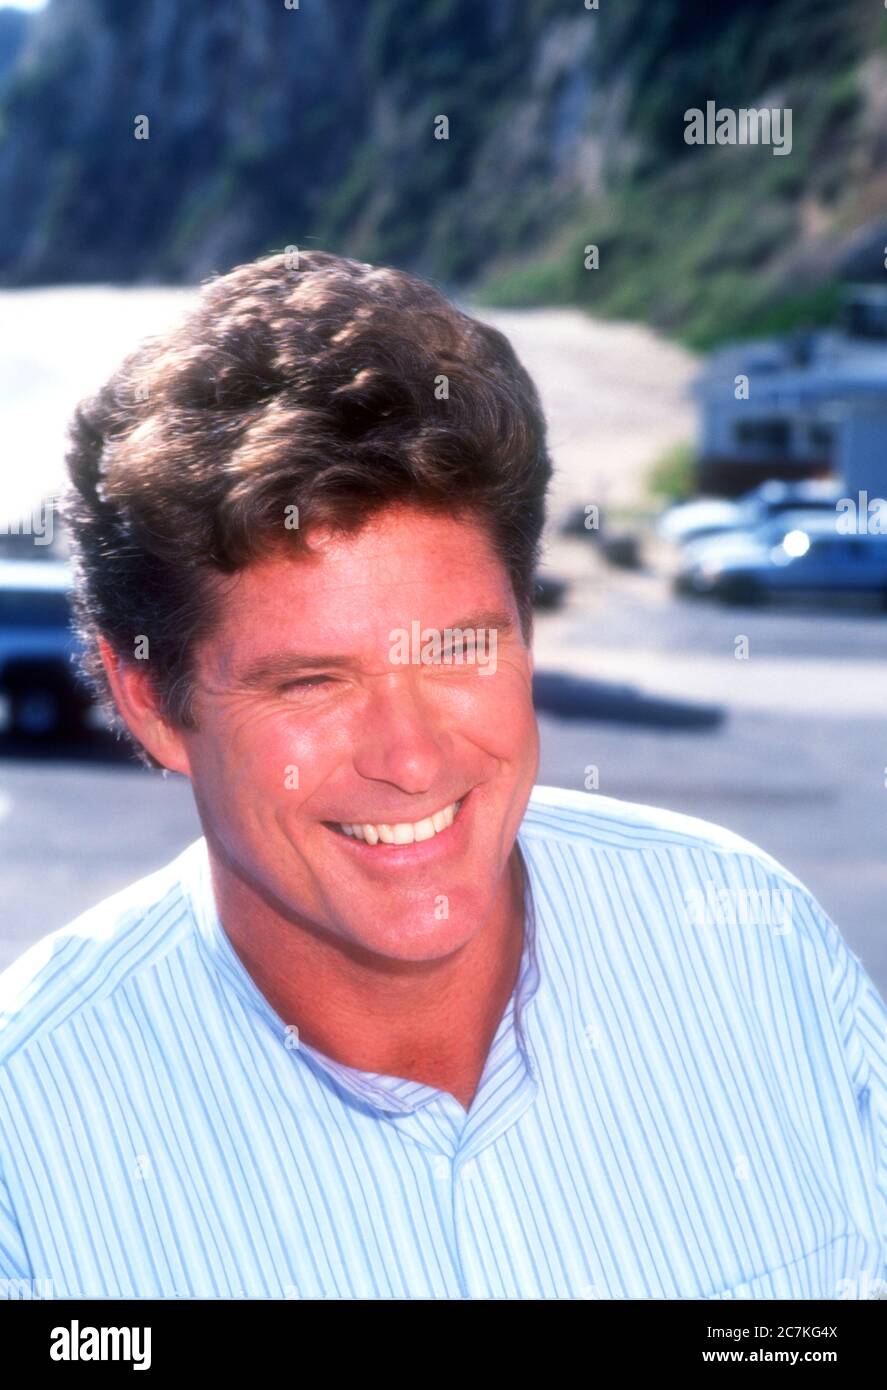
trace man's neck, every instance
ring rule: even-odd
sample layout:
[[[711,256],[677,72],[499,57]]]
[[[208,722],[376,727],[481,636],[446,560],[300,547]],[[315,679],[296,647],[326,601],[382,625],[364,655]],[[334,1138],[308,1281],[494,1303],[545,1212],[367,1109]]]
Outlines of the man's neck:
[[[489,920],[467,944],[445,959],[425,962],[381,961],[323,934],[302,929],[278,914],[220,858],[210,852],[213,888],[222,926],[248,972],[285,1024],[297,1026],[299,1040],[339,1062],[356,1069],[418,1081],[452,1094],[467,1112],[478,1087],[490,1047],[518,977],[524,941],[524,873],[519,851],[515,844]]]

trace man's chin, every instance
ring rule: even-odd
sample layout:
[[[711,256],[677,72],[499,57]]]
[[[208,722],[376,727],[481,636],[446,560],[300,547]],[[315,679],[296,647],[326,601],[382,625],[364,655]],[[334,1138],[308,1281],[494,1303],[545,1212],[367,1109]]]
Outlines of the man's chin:
[[[435,917],[433,906],[430,911],[417,912],[413,909],[399,917],[386,913],[384,924],[380,925],[379,916],[364,922],[350,920],[345,931],[348,941],[360,950],[389,961],[414,962],[442,960],[456,952],[472,940],[485,916],[460,912],[457,918],[445,916]],[[446,911],[447,904],[440,904],[437,910]]]

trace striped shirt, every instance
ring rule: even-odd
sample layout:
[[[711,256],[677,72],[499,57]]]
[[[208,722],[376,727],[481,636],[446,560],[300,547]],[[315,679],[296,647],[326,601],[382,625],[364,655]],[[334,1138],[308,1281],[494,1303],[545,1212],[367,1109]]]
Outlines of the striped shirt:
[[[492,1043],[478,1091],[467,1113],[452,1095],[415,1081],[348,1068],[300,1042],[255,985],[220,926],[211,890],[205,841],[33,946],[0,977],[0,1278],[40,1281],[55,1297],[394,1298],[871,1298],[887,1288],[887,1080],[884,1003],[838,930],[796,878],[756,846],[709,822],[591,794],[536,787],[517,838],[527,870],[527,923],[518,981]]]

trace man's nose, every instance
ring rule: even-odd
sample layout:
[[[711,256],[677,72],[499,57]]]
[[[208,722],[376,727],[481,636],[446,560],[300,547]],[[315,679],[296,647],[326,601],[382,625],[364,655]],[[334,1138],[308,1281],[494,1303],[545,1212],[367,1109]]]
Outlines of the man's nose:
[[[355,769],[361,776],[371,780],[388,782],[409,793],[421,793],[431,788],[444,766],[445,754],[442,735],[436,726],[430,703],[422,694],[411,672],[403,672],[389,674],[374,684],[372,695],[364,709],[354,757]]]

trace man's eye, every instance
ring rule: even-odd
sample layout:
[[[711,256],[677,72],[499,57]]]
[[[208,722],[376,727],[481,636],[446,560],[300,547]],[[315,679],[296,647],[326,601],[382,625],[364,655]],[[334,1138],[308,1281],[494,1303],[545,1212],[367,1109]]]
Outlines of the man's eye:
[[[291,689],[309,690],[321,684],[329,682],[331,678],[324,675],[316,675],[299,678],[289,681],[279,687],[279,694]]]
[[[455,667],[472,666],[477,663],[477,652],[472,643],[465,641],[453,643],[441,650],[439,661],[431,664],[438,665],[445,669]]]

